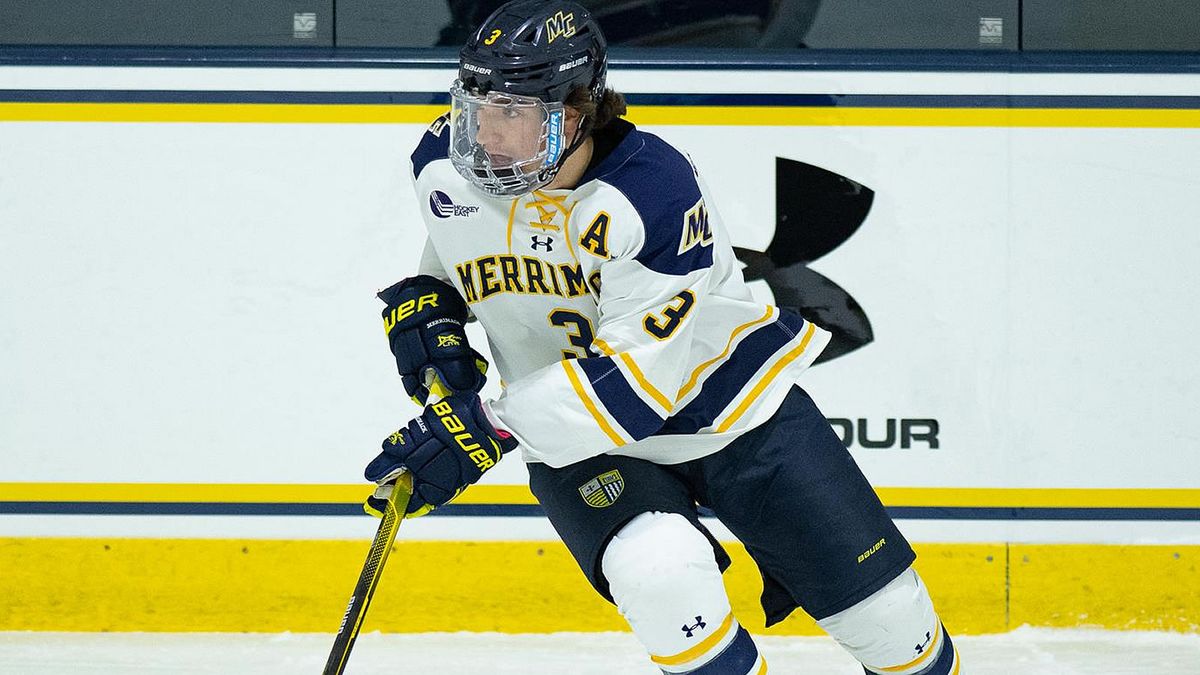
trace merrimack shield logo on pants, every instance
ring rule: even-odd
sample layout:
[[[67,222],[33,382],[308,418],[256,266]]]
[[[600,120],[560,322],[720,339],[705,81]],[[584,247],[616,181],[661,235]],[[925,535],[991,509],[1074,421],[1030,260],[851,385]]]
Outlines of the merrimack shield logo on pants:
[[[596,508],[606,508],[615,502],[623,491],[624,481],[618,470],[613,470],[598,476],[579,487],[579,492],[586,503],[590,506]]]

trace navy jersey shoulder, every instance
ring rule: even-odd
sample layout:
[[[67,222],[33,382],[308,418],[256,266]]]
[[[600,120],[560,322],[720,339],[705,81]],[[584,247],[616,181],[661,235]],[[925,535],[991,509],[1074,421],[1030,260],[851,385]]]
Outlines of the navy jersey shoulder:
[[[645,229],[645,242],[636,259],[646,267],[662,274],[682,275],[712,266],[712,247],[696,239],[696,246],[684,246],[690,219],[694,231],[707,231],[707,218],[695,171],[689,160],[679,151],[656,135],[633,128],[606,158],[587,172],[580,182],[599,180],[619,190],[630,202],[641,218]]]
[[[411,156],[412,165],[414,178],[418,178],[425,167],[430,163],[439,159],[444,159],[448,158],[449,138],[448,122],[450,113],[446,113],[435,120],[429,127]]]

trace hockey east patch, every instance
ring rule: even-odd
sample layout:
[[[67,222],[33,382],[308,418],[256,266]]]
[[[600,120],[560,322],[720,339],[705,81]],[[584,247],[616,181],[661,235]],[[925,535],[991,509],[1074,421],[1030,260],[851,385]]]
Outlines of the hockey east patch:
[[[582,498],[590,506],[596,508],[604,508],[613,504],[619,497],[623,491],[624,481],[618,470],[612,470],[594,478],[578,488]]]

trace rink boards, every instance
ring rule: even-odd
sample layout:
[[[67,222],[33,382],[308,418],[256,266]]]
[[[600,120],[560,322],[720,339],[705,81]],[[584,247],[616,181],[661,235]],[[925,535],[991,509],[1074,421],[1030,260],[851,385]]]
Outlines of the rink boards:
[[[417,209],[427,207],[406,182],[407,154],[429,120],[445,108],[446,68],[0,66],[0,345],[0,411],[0,629],[127,630],[333,630],[374,524],[357,513],[359,471],[382,437],[416,411],[403,395],[380,333],[374,292],[412,271],[422,238]],[[1200,605],[1200,482],[1195,307],[1199,306],[1196,156],[1200,155],[1200,76],[1183,73],[947,72],[661,70],[617,67],[611,83],[630,94],[631,119],[688,151],[712,188],[736,245],[758,251],[790,244],[788,255],[820,254],[753,284],[756,292],[860,308],[829,316],[858,349],[813,368],[803,380],[919,550],[921,568],[954,630],[983,633],[1029,624],[1195,631]],[[383,630],[607,630],[620,628],[617,615],[590,592],[524,486],[525,473],[514,457],[440,515],[408,523],[371,618]],[[864,220],[838,229],[798,205],[801,227],[778,222],[779,194],[798,165],[804,176],[835,176],[874,193]],[[752,565],[742,558],[729,573],[736,605],[751,608],[757,594]],[[836,195],[804,193],[833,209],[849,207]],[[464,594],[447,609],[433,600],[449,588]],[[808,633],[812,626],[793,618],[775,631]]]

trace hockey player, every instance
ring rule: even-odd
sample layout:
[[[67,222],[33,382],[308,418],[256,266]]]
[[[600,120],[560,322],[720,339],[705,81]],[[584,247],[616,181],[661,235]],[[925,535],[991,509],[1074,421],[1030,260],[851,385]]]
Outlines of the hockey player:
[[[413,178],[429,237],[418,273],[381,292],[388,338],[407,391],[426,406],[422,414],[390,437],[364,474],[380,486],[369,504],[386,497],[402,468],[415,479],[409,513],[419,515],[448,502],[512,450],[521,449],[533,492],[597,593],[614,603],[657,666],[667,673],[752,674],[767,670],[752,638],[732,614],[720,575],[730,558],[698,519],[697,505],[708,506],[745,545],[764,577],[762,604],[770,626],[801,607],[870,672],[902,675],[959,673],[958,656],[912,563],[915,556],[838,437],[796,380],[828,341],[828,332],[798,316],[754,300],[743,281],[726,229],[696,168],[673,146],[623,120],[624,99],[606,86],[606,41],[588,11],[576,3],[520,0],[503,5],[481,25],[462,50],[449,113],[434,122],[412,155]],[[485,366],[462,329],[470,313],[483,325],[504,387],[497,400],[479,400]],[[438,400],[429,398],[435,380],[455,393]]]

